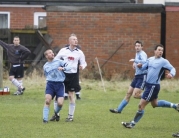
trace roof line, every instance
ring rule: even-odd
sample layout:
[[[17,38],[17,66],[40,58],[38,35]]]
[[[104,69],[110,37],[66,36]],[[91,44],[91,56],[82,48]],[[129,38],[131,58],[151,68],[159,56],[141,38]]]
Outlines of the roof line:
[[[0,4],[0,7],[22,7],[26,8],[33,7],[44,7],[44,5],[27,5],[23,4],[25,5],[21,5],[9,4]]]

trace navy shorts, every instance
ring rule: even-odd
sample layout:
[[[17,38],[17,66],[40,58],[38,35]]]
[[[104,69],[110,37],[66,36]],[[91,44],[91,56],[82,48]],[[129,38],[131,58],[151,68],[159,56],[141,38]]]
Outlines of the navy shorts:
[[[9,71],[9,76],[14,76],[14,78],[23,78],[24,76],[24,69],[23,64],[11,64],[10,73]]]
[[[68,91],[74,92],[78,92],[82,89],[81,88],[79,84],[79,73],[70,73],[72,74],[68,73],[65,73],[65,75],[66,77],[64,82],[65,86],[65,92],[68,93]]]
[[[147,101],[153,101],[153,100],[158,98],[158,94],[160,90],[160,85],[158,84],[151,84],[146,82],[145,86],[145,90],[142,96],[142,100],[143,99]]]
[[[136,75],[133,80],[130,86],[134,88],[138,88],[144,90],[146,79],[147,75],[145,74],[141,74],[143,75]]]
[[[56,95],[57,100],[59,97],[64,97],[64,86],[63,82],[56,82],[48,81],[46,85],[46,86],[45,94],[49,94],[52,96],[52,100]]]

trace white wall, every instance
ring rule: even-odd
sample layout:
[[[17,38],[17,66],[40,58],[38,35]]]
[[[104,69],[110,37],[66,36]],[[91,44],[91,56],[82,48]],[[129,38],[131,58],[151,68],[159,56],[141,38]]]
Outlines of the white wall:
[[[179,0],[143,0],[143,3],[146,4],[161,4],[165,5],[165,2],[179,2]]]
[[[143,3],[146,4],[163,4],[164,5],[165,4],[165,0],[143,0]]]
[[[165,2],[179,2],[179,0],[165,0]]]

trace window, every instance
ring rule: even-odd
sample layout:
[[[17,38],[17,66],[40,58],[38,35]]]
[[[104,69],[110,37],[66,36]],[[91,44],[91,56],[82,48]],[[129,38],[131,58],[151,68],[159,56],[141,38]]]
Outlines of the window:
[[[10,12],[0,12],[0,29],[9,28],[10,28]]]
[[[45,28],[46,26],[46,12],[35,12],[34,15],[34,28]]]
[[[39,28],[45,28],[46,26],[46,16],[39,16],[38,20],[39,26]]]

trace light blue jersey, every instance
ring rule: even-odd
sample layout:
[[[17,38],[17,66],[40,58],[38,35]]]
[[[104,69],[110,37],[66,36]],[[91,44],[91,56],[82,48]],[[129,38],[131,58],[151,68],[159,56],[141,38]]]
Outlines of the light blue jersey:
[[[63,82],[65,79],[65,75],[63,71],[58,70],[58,67],[62,67],[66,70],[70,70],[72,68],[70,67],[65,67],[66,65],[64,61],[56,59],[54,59],[50,62],[46,62],[44,66],[43,65],[44,73],[45,77],[46,75],[46,79],[47,81],[58,82]]]
[[[142,65],[141,71],[142,70],[149,68],[148,69],[148,70],[146,82],[152,84],[160,84],[160,81],[161,77],[165,70],[169,70],[171,75],[174,76],[175,76],[176,72],[175,68],[170,64],[168,60],[161,57],[159,58],[153,57],[149,57],[151,58],[147,59],[146,63]]]
[[[144,64],[147,60],[147,55],[142,49],[141,51],[136,53],[135,59],[134,62],[136,63],[135,66],[135,75],[137,75],[146,74],[147,72],[147,70],[142,70],[139,68],[137,66],[138,63]]]

